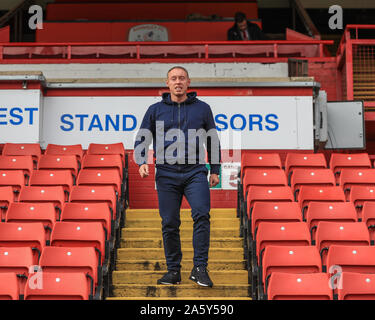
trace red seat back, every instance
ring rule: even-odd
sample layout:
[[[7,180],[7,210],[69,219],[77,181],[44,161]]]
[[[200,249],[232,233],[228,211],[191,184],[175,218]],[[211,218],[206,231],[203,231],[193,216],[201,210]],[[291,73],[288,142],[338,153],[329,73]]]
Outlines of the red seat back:
[[[298,274],[274,272],[271,276],[269,282],[268,290],[267,292],[269,300],[333,300],[333,292],[329,285],[329,279],[327,273],[318,273]]]
[[[340,285],[338,288],[338,300],[375,300],[375,274],[368,274],[347,272],[343,272],[340,277]]]
[[[73,145],[66,145],[48,144],[46,149],[45,152],[46,155],[72,155],[76,156],[78,161],[82,162],[84,152],[83,151],[82,146],[81,144]]]
[[[41,275],[42,285],[40,287],[36,284],[31,283],[31,279],[28,280],[25,290],[25,300],[89,300],[89,287],[86,276],[83,272],[72,273],[70,272],[43,272]]]
[[[8,273],[0,273],[0,300],[19,300],[19,296],[20,294],[18,281],[17,276],[15,272],[10,272]]]

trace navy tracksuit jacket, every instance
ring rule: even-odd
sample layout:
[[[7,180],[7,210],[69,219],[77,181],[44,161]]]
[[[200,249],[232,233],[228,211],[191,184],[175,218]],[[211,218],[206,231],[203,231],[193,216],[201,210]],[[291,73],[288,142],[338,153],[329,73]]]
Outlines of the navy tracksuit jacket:
[[[162,220],[162,229],[164,248],[168,270],[179,271],[182,257],[179,232],[180,222],[180,207],[184,194],[191,207],[194,224],[193,229],[194,266],[207,266],[210,236],[210,192],[207,177],[208,171],[206,167],[202,150],[202,140],[197,138],[189,140],[189,129],[202,129],[206,132],[210,132],[206,144],[208,162],[210,163],[211,173],[219,174],[221,157],[220,145],[215,124],[210,106],[197,98],[195,92],[190,92],[185,101],[179,104],[172,101],[169,93],[164,93],[161,101],[150,106],[143,119],[140,129],[146,129],[151,134],[147,137],[142,135],[140,130],[135,143],[135,159],[138,166],[147,162],[147,151],[152,138],[157,171],[155,177],[159,203],[159,210]]]

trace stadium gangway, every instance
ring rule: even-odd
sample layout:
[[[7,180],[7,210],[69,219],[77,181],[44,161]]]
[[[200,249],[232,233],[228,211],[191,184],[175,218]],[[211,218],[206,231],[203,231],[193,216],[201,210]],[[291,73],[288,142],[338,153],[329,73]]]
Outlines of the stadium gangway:
[[[373,54],[375,47],[375,41],[374,37],[375,31],[375,25],[349,25],[346,26],[337,51],[337,70],[342,79],[343,85],[343,100],[363,100],[366,108],[375,108],[375,92],[373,86],[373,79],[370,75],[374,72],[373,65]]]

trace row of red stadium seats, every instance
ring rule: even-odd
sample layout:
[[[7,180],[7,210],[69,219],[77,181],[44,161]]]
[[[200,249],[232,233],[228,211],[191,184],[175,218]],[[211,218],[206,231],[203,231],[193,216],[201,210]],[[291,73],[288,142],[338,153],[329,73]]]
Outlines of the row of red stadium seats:
[[[318,169],[312,168],[304,169],[298,168],[293,170],[290,183],[288,183],[283,169],[251,168],[246,168],[242,181],[243,190],[243,194],[245,198],[249,187],[252,186],[291,186],[295,198],[297,199],[301,186],[305,185],[326,186],[341,186],[349,199],[351,187],[355,185],[375,185],[375,169],[349,168],[342,168],[337,183],[333,171],[330,169]]]
[[[298,153],[287,153],[284,166],[288,181],[290,184],[290,176],[294,169],[299,168],[309,168],[320,169],[329,168],[334,172],[335,177],[340,174],[341,169],[346,168],[360,168],[364,169],[373,167],[369,155],[365,153],[345,154],[347,153],[332,153],[328,165],[325,156],[321,153],[308,154]],[[281,159],[279,153],[266,153],[262,154],[252,153],[247,153],[242,155],[241,160],[241,179],[243,178],[246,168],[266,168],[283,169]]]
[[[27,243],[20,242],[20,247],[15,241],[9,245],[0,247],[0,299],[11,299],[15,300],[22,299],[84,299],[86,300],[95,295],[99,296],[103,286],[103,264],[98,257],[98,249],[93,243],[99,240],[95,239],[91,240],[88,238],[76,239],[68,246],[68,238],[63,240],[60,235],[59,240],[54,241],[55,246],[47,246],[43,247],[37,260],[33,252],[34,248],[29,247]],[[63,232],[67,233],[61,229],[59,233]],[[99,239],[99,233],[97,237]]]
[[[375,298],[375,274],[366,274],[351,272],[343,272],[339,278],[339,285],[330,286],[332,280],[327,273],[312,273],[302,274],[275,272],[270,277],[268,289],[268,299],[273,300],[331,300],[335,298],[339,300],[363,300],[367,299],[372,300]],[[337,287],[336,295],[331,287]]]
[[[339,186],[320,186],[302,185],[297,198],[294,197],[291,187],[287,186],[271,186],[249,186],[246,195],[246,201],[240,201],[240,211],[241,215],[249,217],[255,203],[260,201],[297,202],[299,205],[302,212],[302,217],[305,218],[305,213],[311,202],[352,202],[354,205],[360,218],[364,202],[369,201],[375,201],[375,185],[356,185],[352,186],[349,197],[347,200],[343,189]],[[241,195],[240,193],[239,198],[242,200]]]
[[[125,160],[125,151],[123,143],[102,144],[94,143],[90,143],[88,148],[86,152],[85,152],[80,144],[74,145],[66,145],[48,144],[46,150],[45,148],[44,154],[55,155],[75,155],[80,162],[85,153],[90,154],[120,154],[122,159]],[[33,159],[38,160],[42,154],[42,150],[39,143],[5,143],[2,151],[2,155],[29,155],[33,156]]]
[[[15,195],[16,200],[20,191],[23,186],[62,186],[68,196],[74,185],[110,185],[114,187],[116,194],[121,194],[122,174],[121,176],[122,168],[117,166],[114,170],[113,167],[97,167],[95,168],[85,168],[81,170],[76,178],[68,168],[60,169],[45,169],[33,170],[29,179],[24,174],[23,170],[12,170],[8,169],[4,170],[0,168],[0,186],[11,186]]]
[[[86,202],[106,202],[114,215],[120,210],[119,205],[122,205],[121,199],[124,199],[117,195],[113,184],[116,182],[111,182],[107,185],[102,185],[93,181],[93,182],[87,184],[72,186],[71,191],[67,199],[63,186],[59,185],[55,186],[46,185],[36,186],[25,186],[21,188],[17,201],[20,202],[48,202],[53,204],[56,210],[60,211],[66,201],[71,202],[77,201]],[[7,186],[3,187],[0,187],[0,200],[2,207],[2,209],[6,211],[8,207],[12,202],[16,202],[14,199],[14,193],[11,186]]]
[[[327,162],[323,153],[310,153],[309,154],[288,152],[286,156],[284,168],[285,167],[287,173],[294,167],[308,167],[327,168]],[[279,153],[246,153],[242,155],[241,162],[241,168],[250,167],[271,167],[280,169],[283,167]],[[360,166],[366,168],[371,168],[372,166],[368,153],[355,153],[351,154],[345,153],[332,153],[329,162],[329,168],[337,168],[343,166]]]

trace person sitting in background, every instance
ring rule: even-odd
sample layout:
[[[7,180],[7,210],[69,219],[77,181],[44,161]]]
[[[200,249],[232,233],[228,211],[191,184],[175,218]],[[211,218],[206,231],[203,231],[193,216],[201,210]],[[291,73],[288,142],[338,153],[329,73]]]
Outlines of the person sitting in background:
[[[252,23],[247,20],[246,15],[242,12],[237,12],[234,17],[235,21],[234,25],[228,30],[227,35],[227,40],[238,40],[236,41],[245,40],[245,41],[252,40],[269,40],[263,33],[257,24]]]

